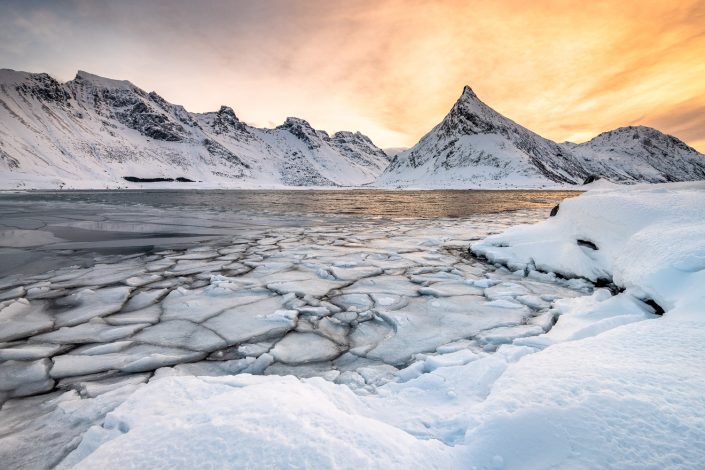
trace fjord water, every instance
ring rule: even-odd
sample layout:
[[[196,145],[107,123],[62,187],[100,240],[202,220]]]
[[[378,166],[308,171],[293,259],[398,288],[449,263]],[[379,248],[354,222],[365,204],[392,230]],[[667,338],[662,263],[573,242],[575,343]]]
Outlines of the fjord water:
[[[417,190],[399,191],[377,190],[174,190],[114,191],[76,191],[9,193],[0,195],[0,204],[16,202],[45,204],[53,202],[103,204],[118,206],[135,206],[148,205],[156,208],[234,211],[251,211],[281,214],[331,214],[397,218],[463,217],[475,214],[499,212],[510,210],[549,207],[559,200],[577,195],[576,191],[506,190]]]
[[[281,227],[309,227],[341,223],[365,222],[384,225],[398,219],[424,219],[465,218],[477,215],[529,209],[550,208],[563,198],[576,196],[578,192],[525,190],[468,191],[300,190],[132,190],[128,191],[70,191],[5,193],[0,195],[0,276],[35,273],[71,264],[85,265],[93,260],[92,254],[121,255],[179,247],[183,248],[205,242],[250,231]]]

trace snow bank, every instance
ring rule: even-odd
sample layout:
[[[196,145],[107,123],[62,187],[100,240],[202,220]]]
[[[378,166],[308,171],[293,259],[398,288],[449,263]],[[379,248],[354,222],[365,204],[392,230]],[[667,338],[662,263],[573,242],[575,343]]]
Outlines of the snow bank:
[[[493,463],[500,462],[507,468],[700,468],[705,457],[705,405],[702,392],[705,388],[705,324],[702,320],[686,321],[666,316],[660,319],[634,323],[588,339],[554,345],[539,353],[527,355],[495,382],[487,400],[473,410],[477,420],[469,427],[461,460],[481,468],[492,468]]]
[[[356,410],[360,400],[346,387],[333,385],[322,379],[311,379],[303,383],[292,377],[263,377],[241,375],[229,377],[167,377],[139,390],[107,417],[103,426],[90,428],[80,445],[59,468],[130,468],[283,468],[292,466],[302,468],[411,468],[419,466],[430,468],[448,468],[450,461],[447,447],[437,441],[421,441],[393,426],[362,416]]]
[[[635,186],[631,188],[595,190],[562,202],[556,216],[532,226],[518,226],[474,244],[471,250],[493,262],[506,265],[513,269],[536,269],[560,274],[567,277],[582,277],[595,281],[602,279],[610,280],[637,298],[654,301],[665,310],[692,312],[705,306],[705,204],[705,183],[691,183]]]

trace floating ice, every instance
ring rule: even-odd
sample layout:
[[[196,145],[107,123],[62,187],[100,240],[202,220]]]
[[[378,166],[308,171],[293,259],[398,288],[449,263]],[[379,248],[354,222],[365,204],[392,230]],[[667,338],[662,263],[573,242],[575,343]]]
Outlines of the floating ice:
[[[114,287],[93,290],[89,289],[81,290],[62,299],[56,303],[67,309],[55,315],[56,325],[60,327],[63,326],[74,326],[87,321],[93,318],[105,316],[120,310],[130,294],[131,288],[127,287]]]
[[[162,320],[187,320],[200,323],[230,308],[256,302],[272,296],[268,290],[259,288],[247,289],[231,289],[218,285],[214,285],[204,288],[191,290],[182,288],[171,291],[161,303],[163,310]]]
[[[275,346],[270,352],[274,358],[278,361],[290,364],[300,364],[323,361],[332,359],[338,356],[341,352],[338,346],[334,342],[319,335],[311,333],[305,333],[293,332],[288,334],[280,341]]]
[[[395,334],[385,339],[366,353],[368,357],[376,358],[393,365],[405,364],[414,353],[433,351],[440,345],[456,340],[473,336],[484,330],[495,327],[516,325],[522,323],[529,313],[527,308],[519,305],[517,309],[500,308],[487,304],[485,298],[477,296],[461,296],[446,298],[424,297],[412,299],[406,307],[383,314],[384,318],[394,326]]]
[[[122,326],[115,326],[99,321],[93,321],[70,327],[63,327],[54,331],[35,336],[32,340],[49,343],[60,344],[95,343],[114,341],[134,334],[150,324],[144,323],[139,323]]]
[[[61,345],[53,344],[40,344],[27,343],[13,346],[0,348],[0,361],[4,361],[17,360],[21,361],[32,360],[50,357],[65,348]]]
[[[54,322],[49,315],[45,314],[45,305],[41,302],[31,302],[25,299],[19,299],[0,302],[0,341],[9,341],[24,338],[49,330],[54,326]]]
[[[227,345],[226,341],[211,330],[197,324],[183,320],[172,320],[160,322],[156,325],[146,328],[133,337],[134,341],[169,347],[174,347],[199,351],[212,351]]]
[[[418,295],[418,286],[410,281],[406,276],[399,276],[381,275],[373,278],[368,278],[362,279],[356,282],[351,286],[344,289],[344,293],[385,293],[398,295],[413,296]]]
[[[244,342],[250,342],[254,338],[264,338],[280,336],[295,327],[295,318],[286,319],[279,315],[272,317],[270,315],[282,309],[282,297],[268,297],[268,298],[237,307],[229,309],[206,321],[202,325],[218,333],[218,335],[226,339],[229,344],[236,344]]]

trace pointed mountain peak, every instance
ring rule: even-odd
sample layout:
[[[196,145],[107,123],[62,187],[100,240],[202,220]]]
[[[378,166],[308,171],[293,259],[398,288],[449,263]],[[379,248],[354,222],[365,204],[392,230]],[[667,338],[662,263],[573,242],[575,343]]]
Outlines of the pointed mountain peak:
[[[465,85],[463,89],[462,93],[459,99],[459,101],[466,101],[470,100],[475,101],[479,101],[479,99],[475,93],[469,85]]]
[[[481,112],[484,112],[488,110],[495,112],[481,100],[469,85],[465,85],[460,96],[453,107],[453,110],[466,112],[469,110]]]
[[[463,89],[462,93],[440,125],[443,133],[457,133],[463,135],[490,133],[495,133],[498,128],[507,128],[520,127],[517,124],[503,116],[480,100],[471,87],[466,85]]]

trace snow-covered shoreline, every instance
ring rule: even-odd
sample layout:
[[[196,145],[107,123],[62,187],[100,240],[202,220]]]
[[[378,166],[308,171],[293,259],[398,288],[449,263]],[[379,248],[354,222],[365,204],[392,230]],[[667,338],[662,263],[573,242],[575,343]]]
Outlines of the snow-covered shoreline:
[[[663,310],[702,309],[705,305],[705,287],[701,287],[699,296],[697,286],[705,286],[705,182],[637,185],[628,189],[599,189],[564,201],[555,216],[541,223],[530,226],[518,226],[474,244],[472,250],[493,262],[507,265],[511,270],[533,268],[545,272],[554,272],[570,278],[581,277],[595,282],[602,279],[611,281],[636,298],[655,301]]]
[[[146,384],[133,383],[81,401],[67,394],[52,397],[55,407],[49,417],[51,424],[107,414],[105,418],[73,441],[77,448],[62,461],[60,468],[187,467],[206,464],[221,468],[302,466],[312,468],[697,468],[705,459],[705,308],[705,183],[684,183],[595,190],[562,202],[556,216],[533,225],[517,226],[473,244],[474,252],[511,269],[504,281],[473,280],[471,285],[491,290],[493,307],[541,300],[521,293],[521,283],[509,281],[511,276],[539,281],[555,280],[555,271],[566,277],[612,280],[622,291],[614,295],[606,289],[595,289],[592,295],[555,300],[550,311],[530,324],[495,327],[482,338],[497,349],[491,354],[478,354],[461,341],[442,346],[433,354],[420,354],[391,381],[353,392],[349,386],[319,378],[241,375],[198,378],[168,367]],[[432,282],[424,292],[440,294]],[[393,321],[402,326],[405,320],[397,313]],[[551,331],[534,327],[546,321]],[[656,305],[666,311],[659,317]]]
[[[386,186],[371,184],[358,185],[322,186],[311,185],[299,186],[242,181],[178,182],[159,182],[97,181],[89,179],[77,180],[70,180],[54,178],[47,178],[14,172],[0,175],[0,193],[46,191],[75,191],[128,190],[132,191],[149,190],[236,190],[328,191],[344,191],[357,190],[380,191],[406,191],[469,190],[496,191],[507,190],[584,191],[589,189],[581,185],[540,182],[526,185],[502,182],[473,185],[464,180],[456,183],[441,180],[436,184],[401,186]]]

